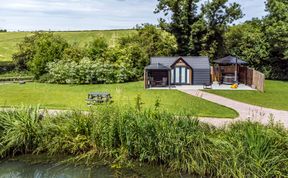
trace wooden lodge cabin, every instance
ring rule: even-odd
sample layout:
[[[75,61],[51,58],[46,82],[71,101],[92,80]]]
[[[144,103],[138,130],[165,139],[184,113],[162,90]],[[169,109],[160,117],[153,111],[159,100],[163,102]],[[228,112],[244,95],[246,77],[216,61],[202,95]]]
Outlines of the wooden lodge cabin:
[[[150,65],[145,67],[144,77],[145,83],[145,88],[156,87],[164,87],[174,85],[203,85],[203,83],[211,83],[210,72],[210,65],[208,57],[195,57],[188,56],[184,57],[152,57],[150,60]]]
[[[224,58],[215,60],[215,66],[210,66],[209,57],[200,57],[184,56],[182,57],[152,57],[150,60],[150,65],[146,66],[144,70],[144,82],[145,88],[158,87],[168,87],[178,85],[211,85],[215,81],[220,84],[226,84],[230,85],[234,83],[241,83],[249,86],[263,92],[264,90],[264,84],[265,78],[264,74],[253,69],[248,67],[246,62],[242,60],[232,56],[228,56]]]

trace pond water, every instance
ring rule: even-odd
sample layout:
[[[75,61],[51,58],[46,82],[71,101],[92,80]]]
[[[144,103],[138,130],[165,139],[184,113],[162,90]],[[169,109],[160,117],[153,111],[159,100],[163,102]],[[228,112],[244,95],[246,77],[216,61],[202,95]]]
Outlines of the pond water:
[[[110,169],[106,167],[91,168],[87,168],[80,166],[77,167],[69,165],[70,166],[64,165],[59,165],[50,163],[48,164],[31,164],[24,162],[20,161],[16,161],[8,160],[10,161],[5,161],[1,163],[0,164],[0,178],[90,178],[88,177],[103,178],[110,177],[110,178],[115,176],[115,172]]]
[[[158,166],[154,166],[145,164],[141,164],[141,166],[133,166],[133,168],[112,169],[108,166],[99,166],[91,168],[91,167],[58,164],[56,160],[55,162],[50,162],[46,157],[46,155],[34,156],[36,155],[24,155],[22,156],[8,160],[0,160],[0,178],[104,178],[123,177],[128,178],[149,177],[163,177],[167,178],[171,177],[175,178],[179,177],[184,178],[191,178],[198,177],[192,175],[182,174],[178,172],[168,172],[165,168]]]

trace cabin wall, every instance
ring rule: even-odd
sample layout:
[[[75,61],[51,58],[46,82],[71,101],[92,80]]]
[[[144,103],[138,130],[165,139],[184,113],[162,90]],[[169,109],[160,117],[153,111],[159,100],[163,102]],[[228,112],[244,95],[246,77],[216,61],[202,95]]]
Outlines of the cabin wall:
[[[209,83],[211,82],[210,73],[210,69],[193,69],[193,85],[203,85],[205,83]]]

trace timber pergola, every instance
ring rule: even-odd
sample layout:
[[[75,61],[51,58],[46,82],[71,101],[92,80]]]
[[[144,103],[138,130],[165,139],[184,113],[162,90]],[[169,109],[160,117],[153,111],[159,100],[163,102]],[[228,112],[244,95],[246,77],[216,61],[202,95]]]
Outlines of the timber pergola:
[[[150,65],[145,67],[144,70],[144,74],[145,88],[158,87],[164,87],[171,86],[171,68],[170,68],[159,63],[155,63],[157,64],[150,64]]]
[[[237,83],[239,82],[238,75],[239,71],[238,67],[242,65],[247,65],[248,63],[242,60],[237,57],[232,56],[228,56],[220,59],[215,60],[214,63],[219,65],[220,66],[234,66],[234,72],[233,81],[234,79],[233,83]]]

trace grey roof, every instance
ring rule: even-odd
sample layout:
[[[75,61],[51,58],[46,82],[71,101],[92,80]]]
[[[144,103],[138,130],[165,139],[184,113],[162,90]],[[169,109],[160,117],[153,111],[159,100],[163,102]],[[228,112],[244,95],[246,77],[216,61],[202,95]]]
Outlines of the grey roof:
[[[220,59],[215,60],[214,62],[218,64],[227,65],[238,64],[243,65],[248,64],[248,63],[236,57],[230,56],[225,57]]]
[[[181,57],[177,56],[179,57],[152,57],[150,60],[150,62],[151,64],[155,64],[159,63],[165,66],[170,68],[177,60],[181,58],[194,69],[210,69],[209,57],[203,57],[199,56],[195,57],[191,56],[185,56]]]
[[[145,70],[170,70],[170,67],[165,66],[159,63],[154,63],[150,64],[150,65],[145,67]]]

